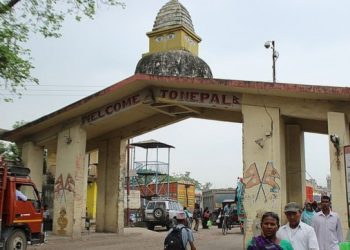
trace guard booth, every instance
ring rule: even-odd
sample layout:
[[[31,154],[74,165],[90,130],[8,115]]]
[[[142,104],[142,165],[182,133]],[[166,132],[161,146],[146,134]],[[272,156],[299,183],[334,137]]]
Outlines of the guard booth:
[[[131,143],[130,146],[132,147],[133,153],[132,170],[137,173],[135,176],[130,178],[130,184],[132,189],[137,187],[141,193],[141,197],[147,200],[151,200],[152,197],[164,196],[164,190],[166,190],[166,196],[169,197],[169,182],[170,160],[170,150],[175,147],[170,145],[154,140],[141,141],[143,142]],[[135,150],[139,148],[143,149],[144,156],[144,160],[135,160],[140,158],[139,154],[143,152]],[[163,158],[165,157],[167,161],[159,161],[160,154],[163,154]],[[159,190],[163,190],[162,194]]]

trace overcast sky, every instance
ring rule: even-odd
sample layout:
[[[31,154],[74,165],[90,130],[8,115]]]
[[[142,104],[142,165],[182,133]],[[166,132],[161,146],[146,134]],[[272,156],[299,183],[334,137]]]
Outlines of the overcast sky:
[[[264,81],[272,81],[271,51],[264,48],[265,41],[274,40],[280,56],[277,62],[277,82],[319,85],[349,86],[350,45],[349,18],[350,1],[300,0],[265,0],[240,1],[232,0],[181,0],[191,14],[196,33],[202,38],[198,55],[209,64],[215,78]],[[85,19],[81,22],[75,22],[69,17],[64,24],[61,39],[44,39],[39,36],[33,36],[27,46],[31,49],[35,69],[33,73],[40,81],[40,86],[29,86],[22,98],[11,103],[1,103],[0,128],[10,129],[15,122],[20,120],[31,121],[126,78],[134,74],[135,67],[142,53],[148,52],[148,39],[144,33],[151,31],[158,10],[168,1],[162,0],[125,0],[126,8],[101,8],[94,20]],[[197,120],[191,119],[142,136],[133,140],[156,139],[176,146],[171,155],[171,172],[190,171],[192,176],[203,182],[211,181],[216,188],[233,186],[237,177],[242,175],[242,128],[241,124]],[[322,184],[326,183],[325,177],[329,173],[328,136],[306,134],[306,155],[307,171]]]

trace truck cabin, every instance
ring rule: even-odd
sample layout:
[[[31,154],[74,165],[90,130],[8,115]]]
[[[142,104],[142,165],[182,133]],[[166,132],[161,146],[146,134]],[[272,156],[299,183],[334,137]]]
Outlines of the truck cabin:
[[[0,159],[0,168],[2,172],[1,185],[1,215],[2,223],[0,233],[0,248],[5,246],[5,249],[26,249],[28,243],[33,244],[42,243],[44,235],[42,231],[43,213],[39,192],[29,176],[30,170],[22,166],[8,164]]]

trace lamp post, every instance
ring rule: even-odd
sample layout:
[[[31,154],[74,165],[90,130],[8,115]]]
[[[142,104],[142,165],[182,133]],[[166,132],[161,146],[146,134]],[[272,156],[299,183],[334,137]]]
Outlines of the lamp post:
[[[273,53],[272,52],[272,57],[273,65],[272,63],[273,75],[273,81],[275,84],[276,80],[276,60],[278,59],[279,55],[279,54],[275,49],[275,41],[266,41],[264,45],[266,49],[267,49],[271,48]]]

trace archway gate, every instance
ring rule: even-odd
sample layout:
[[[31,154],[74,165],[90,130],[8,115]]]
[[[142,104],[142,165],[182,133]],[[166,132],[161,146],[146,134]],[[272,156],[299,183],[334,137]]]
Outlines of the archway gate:
[[[281,215],[283,206],[288,201],[304,202],[305,196],[305,174],[303,132],[312,132],[332,135],[336,134],[339,138],[339,150],[330,142],[330,162],[333,204],[343,221],[344,230],[346,229],[348,212],[346,192],[346,177],[342,147],[349,144],[350,89],[346,88],[245,81],[157,76],[137,74],[90,96],[12,131],[2,134],[1,139],[13,141],[21,146],[23,159],[32,172],[32,177],[40,190],[42,182],[43,150],[48,150],[49,169],[55,175],[55,191],[53,225],[54,233],[72,236],[79,239],[84,224],[86,197],[87,171],[87,152],[98,149],[96,230],[103,232],[119,232],[123,230],[124,220],[124,189],[127,160],[127,139],[191,117],[243,123],[243,162],[244,182],[246,186],[244,199],[247,216],[246,234],[251,236],[254,220],[259,209],[275,211]],[[66,225],[57,222],[63,217],[67,219]]]

